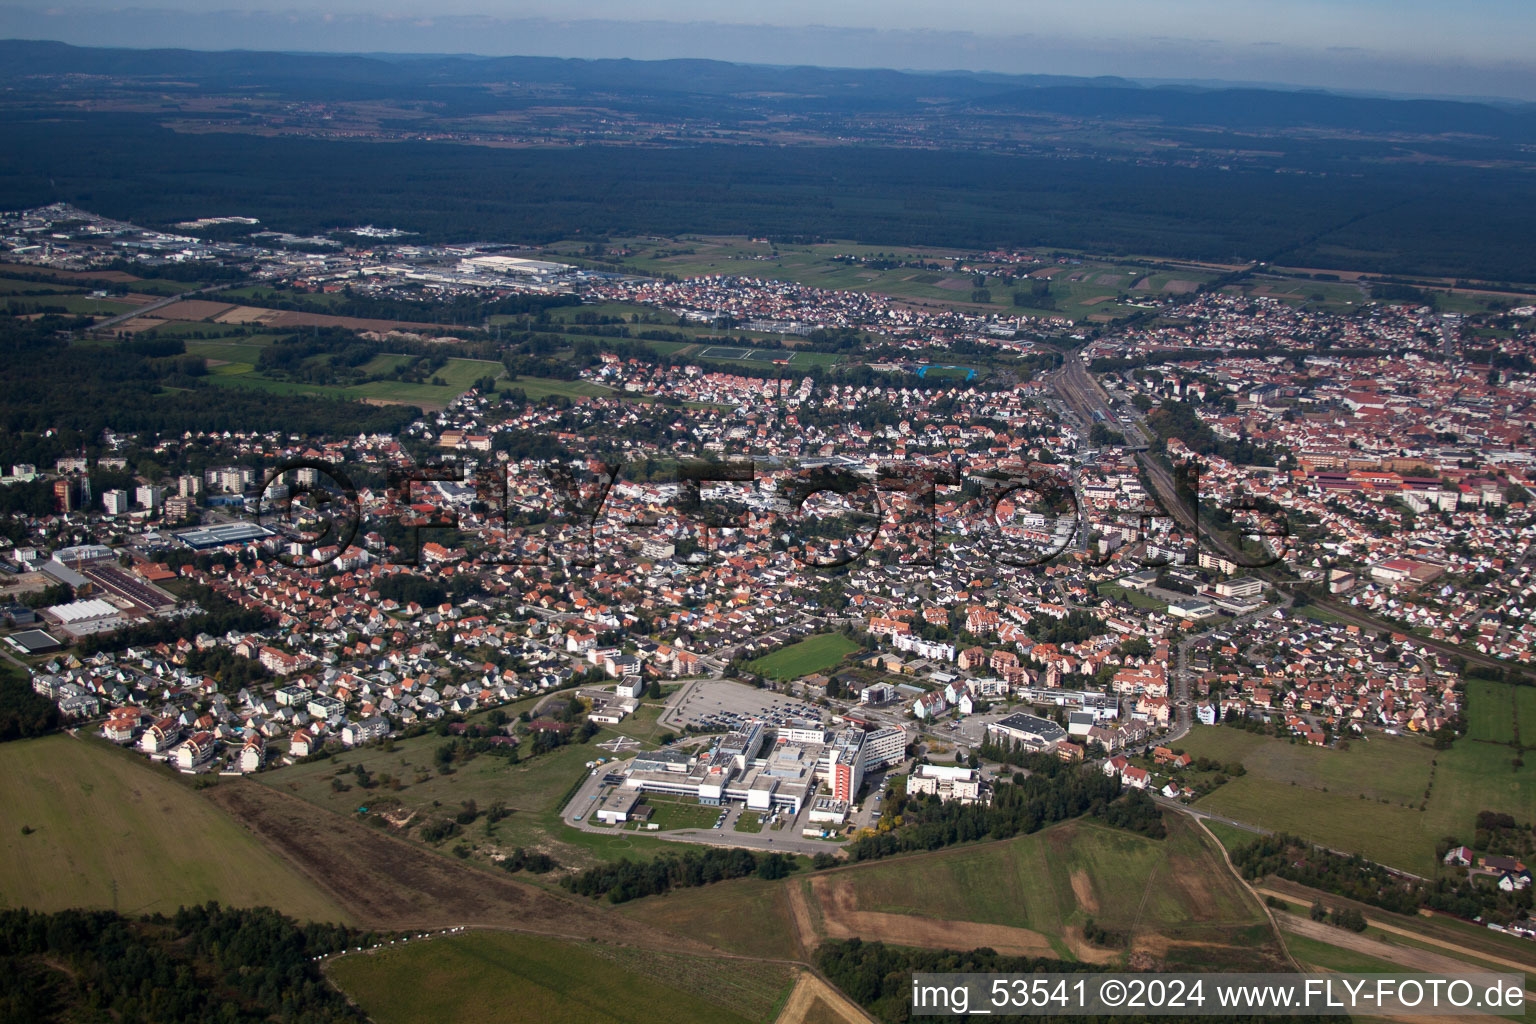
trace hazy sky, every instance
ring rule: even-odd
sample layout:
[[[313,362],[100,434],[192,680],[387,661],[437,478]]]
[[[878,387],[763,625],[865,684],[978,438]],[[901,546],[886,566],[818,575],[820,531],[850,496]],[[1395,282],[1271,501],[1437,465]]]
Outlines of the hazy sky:
[[[0,36],[56,39],[84,45],[168,46],[332,51],[459,52],[596,57],[702,57],[781,64],[807,64],[1281,82],[1301,85],[1428,94],[1500,95],[1536,100],[1536,3],[1531,0],[1088,0],[627,0],[583,0],[578,4],[533,0],[320,0],[299,11],[260,0],[151,0],[155,6],[133,7],[109,0],[71,0],[68,6],[0,6]]]

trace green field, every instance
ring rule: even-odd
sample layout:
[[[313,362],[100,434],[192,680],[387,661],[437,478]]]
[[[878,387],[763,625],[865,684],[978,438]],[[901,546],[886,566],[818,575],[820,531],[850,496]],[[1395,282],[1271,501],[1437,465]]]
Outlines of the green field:
[[[1285,938],[1286,946],[1297,960],[1312,967],[1334,972],[1400,974],[1413,973],[1407,967],[1300,935],[1286,934]],[[1277,915],[1288,912],[1276,910]]]
[[[175,911],[176,907],[213,900],[236,906],[269,905],[306,920],[346,921],[345,912],[324,893],[289,868],[242,827],[186,785],[131,753],[115,750],[97,741],[55,736],[0,745],[0,856],[0,905],[48,910],[79,906],[113,908],[131,914]]]
[[[1511,743],[1515,740],[1517,715],[1516,694],[1517,688],[1508,684],[1473,678],[1466,681],[1467,699],[1467,736],[1471,739],[1497,743]],[[1532,729],[1536,731],[1536,716],[1530,720]]]
[[[1448,750],[1436,751],[1427,743],[1411,736],[1353,739],[1348,750],[1320,748],[1229,728],[1197,726],[1178,746],[1194,756],[1242,762],[1248,771],[1198,801],[1200,809],[1270,829],[1289,832],[1333,848],[1357,853],[1385,864],[1428,876],[1435,873],[1434,843],[1444,835],[1470,840],[1477,812],[1486,809],[1510,813],[1522,822],[1536,818],[1536,765],[1515,769],[1512,748],[1463,738]]]
[[[723,960],[501,932],[470,932],[339,958],[328,965],[328,974],[378,1024],[649,1024],[750,1024],[771,1022],[792,986],[792,969],[787,966]]]
[[[504,381],[505,371],[501,364],[492,361],[456,358],[450,359],[422,383],[392,380],[381,380],[346,386],[324,386],[270,378],[258,373],[254,366],[263,342],[257,338],[246,338],[238,342],[188,341],[188,351],[204,357],[231,361],[229,366],[214,367],[209,379],[223,385],[255,388],[281,394],[302,394],[323,397],[394,402],[431,408],[442,408],[473,386],[483,376]],[[407,357],[377,356],[368,365],[381,367],[373,372],[390,372],[395,363],[383,364],[380,360],[397,360]],[[431,384],[432,379],[442,379],[443,385]]]
[[[815,635],[747,663],[748,671],[778,680],[789,680],[825,670],[839,664],[847,655],[861,649],[857,643],[839,632]]]
[[[62,294],[77,293],[82,290],[78,287],[56,282],[36,282],[10,278],[0,277],[0,296],[20,296],[28,292],[40,292],[52,294]]]
[[[704,360],[767,365],[782,363],[793,365],[831,365],[840,361],[842,357],[835,353],[813,351],[772,348],[757,349],[719,344],[701,345],[690,355]]]
[[[1075,958],[1061,936],[1068,928],[1080,927],[1089,916],[1106,929],[1124,934],[1154,935],[1175,944],[1181,941],[1261,945],[1271,943],[1260,907],[1222,862],[1217,849],[1186,818],[1169,814],[1170,837],[1160,842],[1085,820],[1065,823],[1035,834],[1006,841],[856,867],[834,876],[851,883],[859,909],[1030,929],[1044,935],[1063,958]]]
[[[219,360],[248,366],[247,372],[252,371],[265,346],[242,338],[232,338],[228,340],[197,339],[185,341],[186,351],[190,354],[213,360]],[[214,373],[226,367],[212,367]]]
[[[94,297],[84,294],[72,293],[35,296],[10,295],[3,300],[6,307],[14,307],[22,313],[54,308],[61,308],[68,313],[77,314],[114,315],[138,308],[138,304]]]
[[[1100,596],[1126,602],[1136,608],[1166,612],[1167,604],[1143,593],[1113,584],[1099,584],[1096,591]]]
[[[619,904],[620,914],[679,934],[691,936],[724,950],[741,955],[788,959],[800,956],[783,883],[748,878],[706,886],[674,890],[666,894]],[[796,876],[787,884],[799,884]]]
[[[519,376],[504,385],[510,388],[521,389],[529,399],[536,400],[552,396],[561,396],[570,398],[587,397],[611,397],[617,393],[610,389],[587,381],[577,380],[568,381],[549,378]]]
[[[652,794],[646,797],[646,803],[654,809],[650,822],[656,824],[663,831],[679,829],[710,829],[718,818],[722,808],[703,805],[694,800],[681,797],[671,797],[659,794]]]

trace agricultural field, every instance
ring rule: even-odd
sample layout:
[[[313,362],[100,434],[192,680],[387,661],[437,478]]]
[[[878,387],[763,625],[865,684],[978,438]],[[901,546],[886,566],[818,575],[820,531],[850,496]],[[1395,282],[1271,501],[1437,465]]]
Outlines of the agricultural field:
[[[1517,707],[1516,700],[1517,687],[1504,683],[1472,678],[1466,681],[1467,699],[1467,738],[1479,741],[1506,744],[1514,742],[1516,738]],[[1532,730],[1536,732],[1536,714],[1529,719]]]
[[[0,856],[7,868],[0,876],[0,905],[52,911],[68,907],[115,908],[126,914],[168,913],[180,906],[214,900],[231,905],[270,905],[303,920],[349,921],[347,914],[328,895],[288,867],[237,822],[184,783],[133,755],[94,741],[61,735],[0,744]]]
[[[423,382],[382,380],[347,386],[326,386],[269,378],[258,372],[255,367],[262,345],[268,343],[269,337],[251,336],[228,341],[206,340],[187,342],[188,351],[209,359],[227,361],[222,365],[212,365],[209,380],[222,385],[256,388],[282,394],[303,394],[326,397],[417,405],[425,409],[443,408],[483,377],[505,380],[505,371],[501,364],[492,361],[456,358],[450,359]],[[403,356],[381,355],[369,362],[370,372],[388,373]],[[432,378],[444,380],[441,385],[431,383]]]
[[[757,674],[780,680],[791,680],[833,667],[850,654],[860,649],[859,644],[839,632],[815,635],[747,663],[747,669]]]
[[[31,293],[66,294],[80,292],[78,287],[57,282],[33,281],[12,278],[0,277],[0,297],[21,296]]]
[[[798,883],[798,877],[785,881],[770,882],[749,878],[685,889],[620,904],[617,911],[622,915],[681,935],[688,935],[734,954],[789,960],[801,956],[785,885]]]
[[[137,309],[140,303],[93,297],[89,294],[66,293],[34,296],[11,295],[2,297],[5,307],[24,313],[31,312],[47,312],[61,309],[66,313],[82,315],[102,315],[109,316]]]
[[[1265,828],[1290,832],[1332,848],[1360,854],[1384,864],[1431,877],[1435,871],[1434,843],[1443,836],[1471,837],[1476,812],[1486,809],[1510,813],[1523,822],[1536,818],[1536,766],[1515,767],[1513,749],[1464,737],[1447,750],[1437,751],[1419,738],[1375,736],[1351,741],[1347,750],[1314,747],[1231,728],[1197,726],[1178,746],[1193,756],[1242,762],[1248,770],[1199,801],[1199,809]]]
[[[646,1024],[663,1020],[673,1024],[765,1024],[773,1021],[794,983],[793,969],[784,965],[722,960],[596,943],[579,943],[505,932],[475,931],[341,957],[327,965],[327,974],[379,1024]]]
[[[923,945],[987,945],[1014,953],[1103,962],[1119,961],[1127,949],[1148,954],[1168,964],[1195,964],[1243,969],[1277,956],[1262,910],[1222,862],[1216,847],[1188,819],[1170,814],[1168,839],[1153,840],[1085,820],[1064,823],[1036,834],[1005,841],[888,860],[820,874],[800,884],[818,931],[830,937],[857,936],[909,944],[921,936]],[[1109,946],[1091,945],[1083,936],[1088,919],[1118,938]]]

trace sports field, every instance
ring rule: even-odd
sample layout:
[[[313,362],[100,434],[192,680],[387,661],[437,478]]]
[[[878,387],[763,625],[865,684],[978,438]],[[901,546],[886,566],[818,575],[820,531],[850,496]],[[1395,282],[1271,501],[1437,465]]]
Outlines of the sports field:
[[[747,663],[748,670],[757,674],[780,680],[791,680],[835,666],[847,655],[861,649],[857,643],[839,632],[815,635]]]
[[[1248,771],[1198,801],[1200,809],[1273,830],[1286,831],[1339,850],[1358,853],[1384,864],[1428,876],[1435,872],[1434,843],[1444,835],[1470,839],[1477,811],[1486,809],[1510,813],[1522,822],[1536,819],[1536,766],[1514,767],[1514,748],[1467,738],[1440,752],[1419,737],[1374,735],[1369,739],[1354,739],[1347,750],[1314,747],[1231,728],[1198,726],[1177,745],[1193,756],[1242,762]]]
[[[170,912],[180,906],[214,900],[235,906],[270,905],[303,920],[346,921],[341,906],[286,866],[247,831],[193,789],[133,755],[94,741],[58,735],[0,745],[0,892],[0,905],[53,911],[67,907],[114,907],[127,914]]]
[[[720,345],[704,345],[689,354],[701,359],[731,361],[764,364],[781,364],[801,366],[830,365],[838,362],[840,357],[833,353],[771,348],[757,349]]]
[[[774,1019],[793,985],[793,969],[784,965],[714,959],[596,943],[581,943],[505,932],[475,931],[341,957],[327,964],[328,975],[378,1024],[648,1024],[766,1024]]]

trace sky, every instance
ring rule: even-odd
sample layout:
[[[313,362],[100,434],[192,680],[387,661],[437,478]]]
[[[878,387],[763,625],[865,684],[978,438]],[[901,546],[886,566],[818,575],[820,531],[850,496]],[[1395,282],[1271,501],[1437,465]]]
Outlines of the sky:
[[[1422,95],[1500,96],[1536,101],[1536,4],[1529,0],[1071,0],[583,0],[316,0],[301,11],[265,0],[149,0],[133,8],[114,0],[69,0],[59,6],[28,6],[0,2],[0,37],[59,40],[80,45],[348,52],[463,53],[635,58],[700,57],[757,63],[1122,76],[1135,78],[1251,82]]]

